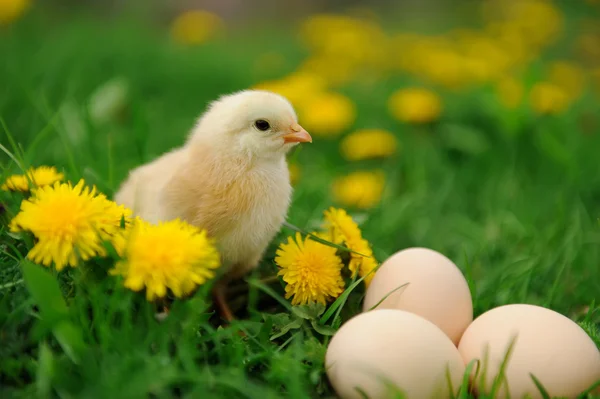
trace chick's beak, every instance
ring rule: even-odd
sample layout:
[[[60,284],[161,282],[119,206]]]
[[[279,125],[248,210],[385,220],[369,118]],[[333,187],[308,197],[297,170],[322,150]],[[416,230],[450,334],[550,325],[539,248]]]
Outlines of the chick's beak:
[[[310,134],[303,128],[299,124],[295,123],[290,126],[290,132],[282,136],[284,140],[284,143],[302,143],[307,142],[312,143],[312,138]]]

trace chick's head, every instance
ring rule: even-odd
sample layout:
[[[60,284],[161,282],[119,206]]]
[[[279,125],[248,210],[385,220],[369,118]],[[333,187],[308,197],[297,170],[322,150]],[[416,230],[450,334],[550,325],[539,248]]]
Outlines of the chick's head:
[[[271,92],[259,90],[246,90],[221,97],[210,104],[206,112],[200,119],[192,134],[191,140],[210,141],[215,148],[226,150],[253,157],[281,159],[292,147],[305,142],[312,142],[312,136],[299,124],[295,110],[289,101],[280,95]]]

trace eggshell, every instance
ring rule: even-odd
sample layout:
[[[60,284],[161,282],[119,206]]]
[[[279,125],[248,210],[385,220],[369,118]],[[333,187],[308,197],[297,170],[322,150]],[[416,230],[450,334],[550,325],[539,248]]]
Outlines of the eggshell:
[[[495,308],[479,316],[465,331],[458,348],[466,365],[474,359],[479,359],[484,367],[485,352],[488,352],[485,377],[485,386],[481,384],[482,377],[473,378],[474,385],[479,392],[490,393],[493,379],[497,376],[513,335],[517,336],[505,370],[510,396],[518,399],[528,394],[533,398],[543,398],[528,373],[533,373],[552,397],[558,396],[573,398],[584,391],[600,378],[600,353],[594,343],[581,327],[568,318],[552,310],[538,306],[523,304],[514,304]],[[499,397],[505,397],[506,388],[502,387]]]
[[[423,318],[405,311],[385,309],[359,314],[345,323],[332,338],[327,350],[325,362],[329,380],[341,399],[364,398],[356,388],[357,386],[371,399],[390,397],[388,389],[381,377],[405,393],[407,399],[416,398],[451,398],[446,377],[448,369],[453,388],[458,391],[465,368],[457,349],[446,335],[432,323]]]
[[[463,332],[473,320],[473,308],[471,294],[466,280],[461,272],[453,262],[441,253],[427,248],[409,248],[396,253],[386,260],[377,271],[367,291],[363,306],[363,311],[367,311],[375,305],[388,294],[404,284],[408,284],[389,295],[376,309],[396,309],[409,311],[423,317],[437,325],[457,345]]]

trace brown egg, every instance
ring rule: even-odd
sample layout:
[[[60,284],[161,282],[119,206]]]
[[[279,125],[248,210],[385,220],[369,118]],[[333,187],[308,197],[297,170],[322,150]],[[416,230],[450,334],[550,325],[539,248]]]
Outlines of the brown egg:
[[[538,306],[523,304],[514,304],[495,308],[479,316],[465,331],[458,348],[466,365],[476,358],[482,362],[481,366],[486,368],[486,375],[473,378],[473,383],[478,392],[490,393],[493,380],[498,374],[512,338],[516,337],[505,371],[509,394],[513,398],[521,398],[528,393],[532,399],[543,398],[530,376],[530,372],[540,381],[551,397],[563,397],[574,398],[600,379],[600,353],[594,343],[581,327],[568,318],[552,310]],[[504,383],[497,397],[506,397],[506,388]]]
[[[363,311],[367,311],[393,291],[382,303],[378,305],[376,309],[396,309],[409,311],[423,317],[437,325],[457,345],[463,332],[473,320],[473,308],[471,294],[466,280],[461,272],[453,262],[441,253],[427,248],[409,248],[398,252],[387,259],[377,271],[367,291],[363,306]],[[399,289],[403,284],[407,284]]]
[[[446,377],[448,373],[455,395],[460,387],[465,368],[457,349],[446,335],[432,323],[421,317],[405,311],[385,309],[359,314],[345,323],[333,337],[328,347],[325,361],[329,380],[341,399],[362,398],[359,389],[371,399],[392,397],[386,387],[385,382],[389,383],[405,394],[405,399],[420,398],[442,399],[451,397]]]

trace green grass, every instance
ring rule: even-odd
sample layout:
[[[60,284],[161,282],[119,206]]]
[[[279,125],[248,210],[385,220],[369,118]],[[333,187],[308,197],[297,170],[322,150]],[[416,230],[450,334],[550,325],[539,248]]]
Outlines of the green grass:
[[[471,286],[476,316],[493,307],[510,303],[529,303],[549,307],[578,321],[584,320],[586,307],[600,301],[600,135],[597,128],[580,125],[581,113],[597,114],[600,102],[589,93],[565,115],[539,118],[524,110],[507,113],[494,102],[487,87],[461,94],[443,93],[447,111],[436,125],[417,129],[393,121],[385,104],[390,92],[411,82],[401,75],[368,87],[356,82],[340,90],[356,101],[359,111],[355,127],[383,127],[396,133],[403,149],[393,159],[349,164],[341,160],[336,141],[318,139],[295,154],[302,171],[289,214],[289,223],[307,230],[315,227],[325,209],[335,204],[329,192],[334,177],[357,169],[384,168],[388,180],[382,203],[368,211],[352,211],[380,261],[402,248],[421,245],[444,253],[462,269]],[[362,287],[356,289],[342,308],[341,319],[331,317],[324,326],[315,322],[326,309],[289,310],[280,281],[267,281],[275,273],[274,250],[292,230],[285,228],[274,241],[258,272],[235,286],[233,302],[241,320],[228,327],[220,327],[205,286],[190,300],[175,301],[169,317],[161,324],[154,319],[155,308],[140,295],[119,289],[115,279],[101,277],[108,265],[73,270],[51,277],[21,260],[27,253],[27,244],[10,235],[3,222],[0,241],[0,397],[74,397],[97,398],[177,397],[278,398],[334,397],[322,367],[326,346],[333,327],[360,311]],[[206,103],[221,95],[291,71],[304,54],[291,35],[279,33],[267,46],[268,31],[225,37],[195,49],[174,46],[163,31],[124,19],[108,30],[107,23],[86,17],[60,19],[33,14],[8,29],[0,30],[0,94],[0,113],[3,123],[0,142],[13,154],[22,149],[26,165],[57,165],[72,181],[82,177],[110,197],[132,168],[181,143]],[[89,117],[88,104],[96,91],[116,78],[127,84],[124,106],[106,122],[100,123]],[[254,71],[255,58],[273,50],[286,55],[287,64],[274,71]],[[18,210],[18,197],[2,192],[0,199],[6,208],[5,219]],[[2,153],[3,175],[19,172],[16,163]],[[592,333],[600,324],[600,312],[595,312],[585,323]],[[57,303],[56,280],[66,302]],[[535,79],[535,67],[527,79]]]

